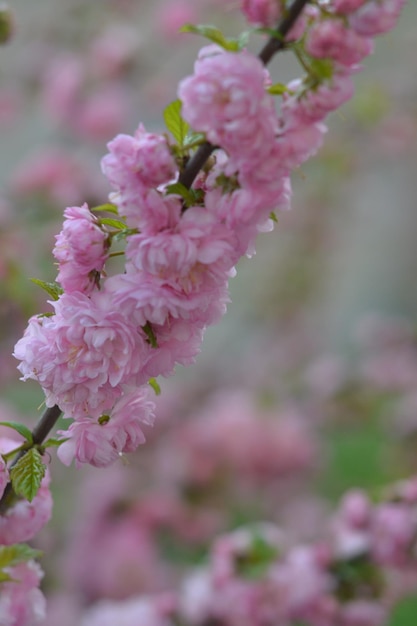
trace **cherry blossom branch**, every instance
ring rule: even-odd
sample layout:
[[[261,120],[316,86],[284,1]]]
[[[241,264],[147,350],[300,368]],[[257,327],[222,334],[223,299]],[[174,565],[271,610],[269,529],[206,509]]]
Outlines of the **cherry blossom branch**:
[[[285,37],[291,29],[304,8],[310,0],[295,0],[286,13],[284,18],[277,27],[276,32],[267,42],[259,54],[260,59],[265,66],[272,58],[277,53],[285,48]],[[51,408],[47,408],[32,431],[32,436],[33,440],[32,444],[19,452],[16,456],[11,466],[12,468],[28,450],[42,443],[54,427],[62,412],[57,404]],[[194,155],[189,161],[180,175],[179,180],[185,187],[190,188],[196,177],[205,164],[212,153],[217,147],[209,142],[204,142],[199,148]],[[13,491],[11,483],[9,483],[0,501],[0,513],[4,512],[15,501],[16,497]]]
[[[310,0],[295,0],[286,13],[284,18],[277,27],[276,32],[267,42],[260,52],[258,56],[265,66],[267,65],[276,53],[283,50],[286,44],[285,38],[293,26],[303,10]],[[179,178],[179,182],[189,189],[196,177],[216,147],[208,142],[204,142],[199,148],[192,158],[188,162],[181,174]]]

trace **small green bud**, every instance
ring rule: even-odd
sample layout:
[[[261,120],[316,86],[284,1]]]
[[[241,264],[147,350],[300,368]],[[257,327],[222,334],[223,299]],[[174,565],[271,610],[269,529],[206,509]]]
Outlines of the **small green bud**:
[[[5,3],[0,3],[0,45],[8,42],[11,37],[13,33],[13,21],[11,13],[8,7]]]

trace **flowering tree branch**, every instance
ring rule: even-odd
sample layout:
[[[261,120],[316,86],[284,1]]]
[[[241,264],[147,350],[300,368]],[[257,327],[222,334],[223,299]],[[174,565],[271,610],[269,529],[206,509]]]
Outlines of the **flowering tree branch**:
[[[276,32],[267,42],[259,54],[259,58],[266,66],[274,55],[285,48],[285,38],[293,26],[303,10],[310,0],[295,0],[286,12],[284,17],[277,27]],[[188,162],[179,177],[179,182],[187,188],[191,187],[196,177],[203,167],[212,153],[217,147],[209,142],[204,142]],[[35,426],[32,432],[33,442],[31,448],[40,445],[44,441],[56,424],[62,412],[58,405],[46,409]],[[9,482],[0,501],[0,513],[4,512],[15,501],[16,497],[10,484]],[[11,466],[15,465],[18,461],[30,448],[30,446],[18,453]]]

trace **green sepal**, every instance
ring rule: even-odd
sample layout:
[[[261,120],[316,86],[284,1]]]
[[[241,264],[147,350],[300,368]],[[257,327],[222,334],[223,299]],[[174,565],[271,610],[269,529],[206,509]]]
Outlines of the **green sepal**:
[[[47,449],[45,448],[52,447],[58,447],[63,443],[69,439],[70,438],[57,439],[53,438],[49,438],[42,444],[42,448]]]
[[[54,282],[46,282],[39,279],[34,278],[30,278],[31,282],[41,287],[51,296],[54,301],[58,300],[63,293],[63,289],[58,283]]]
[[[187,207],[193,206],[194,202],[194,197],[191,191],[181,183],[177,182],[167,186],[166,191],[167,194],[175,194],[180,195],[183,199]]]
[[[146,334],[148,343],[154,348],[157,348],[158,346],[157,340],[152,327],[150,323],[146,321],[146,323],[142,328],[142,329],[145,333]]]
[[[184,142],[184,146],[185,148],[191,145],[194,147],[195,145],[200,144],[206,141],[206,137],[204,133],[193,132],[189,132],[185,138]]]
[[[272,95],[282,95],[288,92],[289,91],[286,85],[282,83],[275,83],[267,88],[267,92]]]
[[[126,223],[121,220],[114,218],[109,218],[103,217],[105,218],[99,218],[99,221],[100,225],[104,225],[109,226],[118,230],[122,230],[126,229]]]
[[[106,203],[90,209],[91,212],[107,212],[112,213],[116,215],[118,215],[118,209],[116,205],[110,203]]]
[[[131,235],[138,234],[140,231],[136,228],[125,228],[114,234],[112,234],[112,237],[113,241],[120,241]]]
[[[161,393],[161,389],[159,384],[155,378],[150,378],[148,382],[148,383],[152,388],[154,391],[156,396],[159,396]]]
[[[24,454],[10,471],[10,476],[13,489],[17,495],[22,496],[31,503],[38,491],[42,480],[46,471],[46,467],[42,460],[40,452],[35,448],[31,448],[28,452]]]
[[[233,52],[237,52],[247,45],[247,37],[242,40],[238,39],[226,38],[222,32],[219,29],[212,25],[203,25],[185,24],[180,30],[180,32],[197,34],[206,38],[220,46],[226,50]]]
[[[24,544],[17,544],[5,546],[0,546],[0,570],[6,567],[11,567],[32,559],[37,559],[42,556],[42,552],[34,549],[28,545],[23,543]]]
[[[29,444],[32,445],[33,443],[33,438],[32,433],[28,427],[22,424],[14,422],[2,421],[1,423],[0,421],[0,426],[5,426],[10,428],[14,430],[24,437]]]
[[[278,218],[275,212],[273,211],[271,211],[269,215],[269,217],[273,222],[278,223]]]
[[[309,65],[311,69],[311,73],[313,77],[321,81],[329,80],[333,77],[334,71],[334,66],[331,60],[325,59],[309,58]]]

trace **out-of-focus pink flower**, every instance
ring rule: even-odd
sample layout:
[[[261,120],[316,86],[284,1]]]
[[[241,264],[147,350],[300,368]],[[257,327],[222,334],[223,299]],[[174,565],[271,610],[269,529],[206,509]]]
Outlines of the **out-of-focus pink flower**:
[[[76,203],[82,200],[85,193],[88,189],[88,183],[85,171],[80,163],[64,152],[57,149],[45,149],[30,156],[18,166],[12,176],[11,184],[13,192],[20,195],[26,195],[42,193],[50,197],[58,205]]]
[[[406,0],[369,0],[349,17],[349,26],[358,34],[365,37],[372,37],[392,30],[396,24],[402,9],[406,5]]]
[[[281,18],[283,10],[283,3],[279,0],[242,0],[241,5],[241,9],[249,23],[250,23],[256,26],[262,26],[271,28],[277,25],[278,20]]]
[[[95,73],[106,78],[119,75],[136,56],[140,50],[141,46],[140,32],[135,27],[128,24],[117,23],[110,26],[100,35],[92,41],[90,52],[90,63]]]
[[[0,604],[0,617],[2,626],[34,626],[43,622],[46,611],[46,602],[42,593],[39,588],[39,583],[43,576],[43,573],[39,565],[33,561],[29,561],[12,567],[5,568],[5,571],[15,580],[12,582],[1,583]]]
[[[328,58],[344,66],[350,67],[355,65],[373,52],[373,43],[371,39],[359,35],[354,31],[346,27],[341,19],[325,19],[314,24],[308,32],[305,46],[308,53],[312,56],[318,58]]]
[[[101,88],[96,90],[80,104],[77,114],[74,118],[74,126],[83,138],[87,138],[94,141],[105,141],[108,137],[113,135],[122,129],[129,114],[129,99],[124,89],[118,85],[107,84]]]
[[[335,11],[338,13],[346,14],[354,12],[367,2],[367,0],[332,0],[332,5]]]
[[[87,611],[79,626],[113,626],[117,624],[121,626],[173,626],[173,622],[165,615],[165,611],[158,604],[157,597],[153,598],[149,597],[139,597],[130,599],[124,602],[120,602],[102,601]]]
[[[156,15],[156,24],[158,29],[164,37],[171,38],[176,38],[180,35],[179,30],[182,26],[188,23],[197,23],[200,21],[199,14],[192,0],[172,0],[167,4],[163,5]]]

